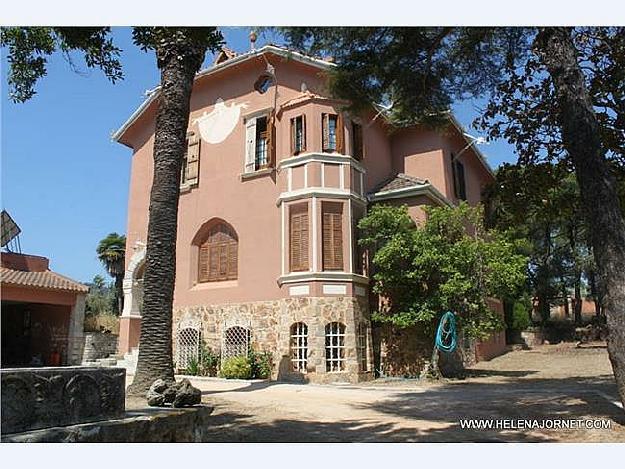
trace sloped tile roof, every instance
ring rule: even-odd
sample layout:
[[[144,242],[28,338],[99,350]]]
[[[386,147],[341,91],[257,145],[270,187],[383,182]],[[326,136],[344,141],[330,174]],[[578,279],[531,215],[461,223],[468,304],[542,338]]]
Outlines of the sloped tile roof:
[[[392,191],[414,187],[424,186],[429,184],[429,181],[412,176],[407,175],[403,173],[399,173],[384,181],[371,191],[370,194],[376,194],[376,193]]]
[[[50,270],[35,272],[15,270],[4,267],[0,267],[0,283],[3,285],[12,285],[33,288],[39,288],[53,290],[70,291],[86,293],[89,289],[86,285],[82,284]]]

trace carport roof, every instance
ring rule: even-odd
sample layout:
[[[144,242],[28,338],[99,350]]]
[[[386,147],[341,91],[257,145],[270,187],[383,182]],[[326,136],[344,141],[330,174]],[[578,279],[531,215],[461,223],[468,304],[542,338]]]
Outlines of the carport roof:
[[[0,267],[0,284],[5,285],[18,286],[30,288],[39,288],[51,290],[69,291],[83,293],[88,292],[89,288],[85,285],[52,271],[48,270],[35,272],[29,271],[14,270],[4,267]]]

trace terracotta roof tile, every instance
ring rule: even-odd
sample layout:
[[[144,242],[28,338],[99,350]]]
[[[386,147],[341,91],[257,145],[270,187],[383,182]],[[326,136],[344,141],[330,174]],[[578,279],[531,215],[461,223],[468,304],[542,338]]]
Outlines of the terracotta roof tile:
[[[33,272],[16,270],[0,267],[0,283],[3,285],[15,285],[17,286],[55,290],[82,292],[86,293],[89,289],[86,285],[82,284],[50,270],[37,272]]]
[[[371,191],[370,194],[372,194],[391,191],[413,187],[417,187],[429,184],[429,181],[412,176],[407,175],[403,173],[399,173],[384,181]]]

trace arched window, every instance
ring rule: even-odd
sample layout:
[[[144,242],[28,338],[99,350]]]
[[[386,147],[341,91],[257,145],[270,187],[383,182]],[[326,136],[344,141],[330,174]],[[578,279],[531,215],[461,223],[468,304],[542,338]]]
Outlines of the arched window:
[[[199,358],[199,348],[201,337],[201,333],[199,328],[191,327],[185,327],[178,331],[177,337],[176,356],[176,368],[179,370],[186,370],[192,361],[198,362]]]
[[[325,327],[326,362],[326,372],[344,371],[345,367],[345,325],[338,322],[330,322]]]
[[[236,234],[232,228],[224,222],[218,222],[210,227],[207,231],[206,235],[199,244],[198,267],[198,282],[209,282],[231,280],[237,279],[238,273],[238,239]]]
[[[232,357],[247,356],[250,350],[251,338],[251,330],[242,326],[234,326],[226,329],[224,332],[222,344],[222,362]]]
[[[307,373],[308,338],[308,328],[306,324],[302,322],[297,322],[292,325],[290,329],[290,344],[291,356],[292,370],[296,372]]]

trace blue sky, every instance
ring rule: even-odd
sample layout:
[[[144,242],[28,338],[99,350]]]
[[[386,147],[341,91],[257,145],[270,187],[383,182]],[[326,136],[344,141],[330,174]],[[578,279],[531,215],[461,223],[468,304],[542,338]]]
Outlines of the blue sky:
[[[113,28],[115,43],[123,50],[122,57],[125,79],[113,85],[97,70],[88,70],[78,61],[79,74],[73,71],[62,55],[55,55],[49,60],[48,75],[37,84],[37,95],[27,103],[15,104],[8,100],[6,52],[2,51],[1,89],[2,95],[0,103],[2,207],[8,211],[22,229],[21,244],[23,252],[49,257],[52,269],[80,281],[90,281],[95,274],[106,274],[96,257],[95,249],[100,239],[112,232],[125,233],[131,150],[111,141],[110,134],[119,127],[143,100],[143,93],[157,85],[159,78],[154,53],[144,53],[133,45],[130,28]],[[513,148],[504,142],[493,142],[481,148],[492,167],[515,159]],[[223,28],[228,46],[239,52],[249,49],[248,28]],[[457,103],[454,109],[459,120],[468,128],[477,113],[474,102]],[[261,36],[257,45],[263,45],[269,39]],[[208,56],[205,65],[211,64],[213,56]]]

